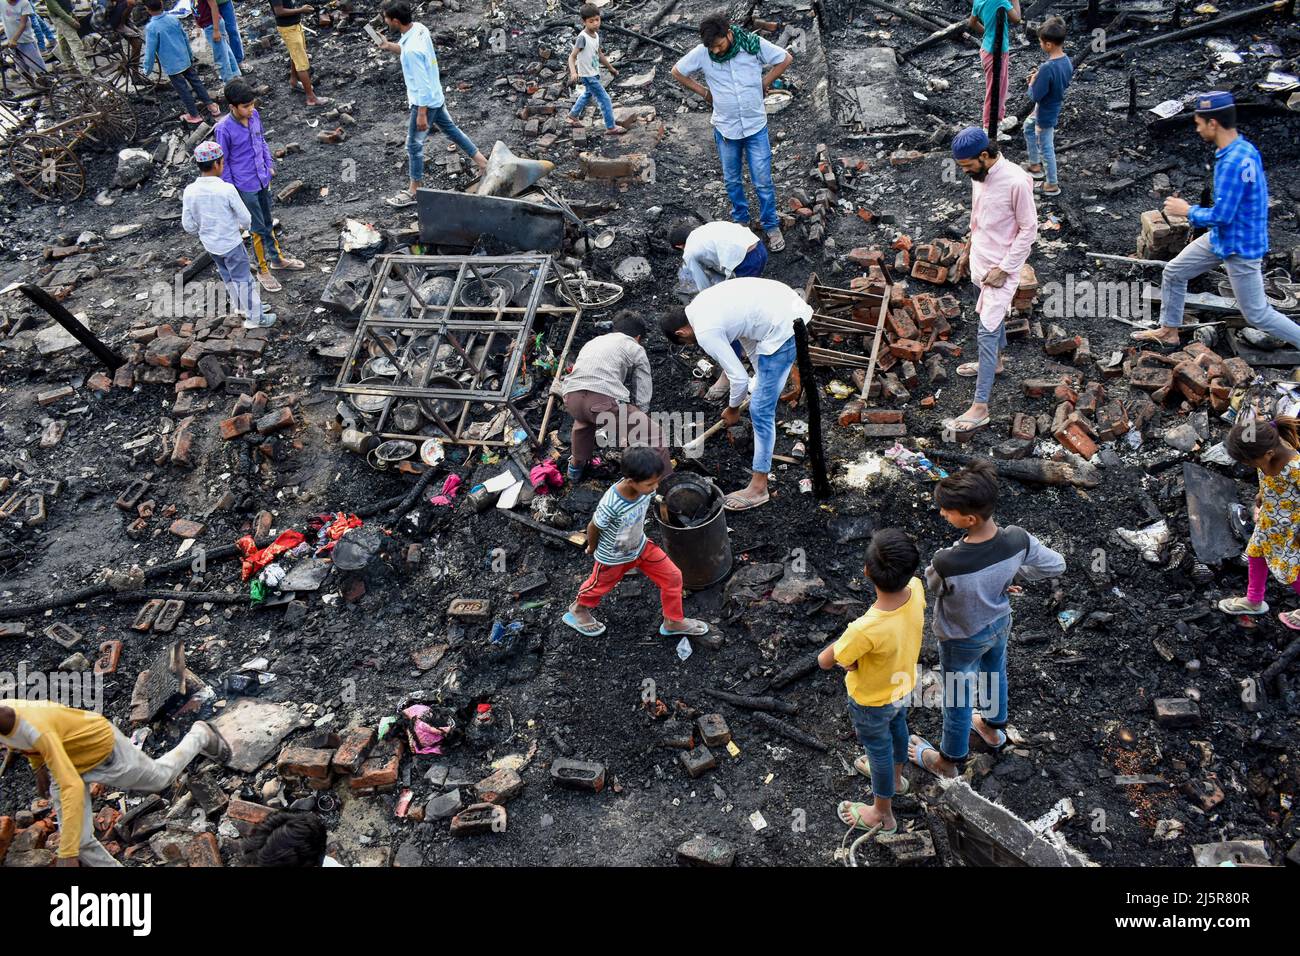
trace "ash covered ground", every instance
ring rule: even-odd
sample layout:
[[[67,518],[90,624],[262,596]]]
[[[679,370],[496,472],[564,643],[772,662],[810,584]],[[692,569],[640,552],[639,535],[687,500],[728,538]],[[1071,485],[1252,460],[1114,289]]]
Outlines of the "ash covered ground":
[[[323,512],[360,513],[409,492],[413,478],[378,472],[339,445],[333,384],[339,363],[317,353],[349,340],[355,322],[319,308],[346,217],[397,233],[413,222],[381,201],[405,183],[405,97],[397,59],[370,52],[360,28],[372,7],[358,2],[355,16],[310,38],[316,88],[356,121],[331,121],[285,87],[286,57],[261,10],[240,9],[263,94],[258,103],[272,148],[301,144],[279,161],[274,189],[299,179],[305,186],[277,208],[286,248],[309,263],[268,300],[280,317],[261,352],[228,357],[227,373],[252,376],[273,407],[295,408],[295,427],[256,442],[219,436],[236,396],[198,389],[185,417],[168,382],[95,392],[95,360],[81,348],[43,355],[36,339],[49,317],[13,293],[4,297],[0,363],[4,475],[62,482],[39,526],[7,518],[0,615],[27,623],[27,636],[0,639],[0,665],[51,672],[70,654],[42,632],[56,621],[79,631],[87,657],[105,640],[124,641],[118,671],[105,679],[105,712],[127,730],[135,678],[174,640],[183,640],[190,670],[215,691],[198,709],[207,717],[229,705],[226,678],[259,656],[276,679],[258,688],[257,700],[292,705],[300,719],[286,746],[325,731],[374,726],[412,701],[449,706],[465,732],[442,757],[406,756],[392,789],[358,796],[340,776],[327,812],[331,852],[345,864],[673,864],[677,845],[698,833],[728,841],[743,865],[831,865],[844,832],[834,804],[864,795],[840,678],[820,671],[773,690],[772,677],[822,647],[871,602],[859,568],[868,528],[901,527],[916,537],[924,559],[955,537],[931,504],[931,479],[887,465],[854,486],[847,467],[894,444],[835,423],[842,401],[820,396],[835,495],[822,502],[798,489],[804,466],[778,465],[769,507],[728,517],[737,570],[806,556],[812,581],[786,568],[791,604],[721,585],[687,596],[686,614],[713,622],[726,641],[680,661],[671,640],[657,636],[658,600],[648,581],[629,579],[601,606],[606,636],[582,639],[558,620],[590,565],[580,550],[458,501],[454,508],[420,507],[391,528],[394,543],[422,545],[417,566],[394,557],[354,604],[330,580],[288,621],[283,607],[249,607],[237,561],[213,559],[197,579],[187,570],[149,580],[148,588],[211,592],[214,600],[191,599],[174,634],[132,631],[140,603],[114,594],[46,612],[10,613],[138,566],[146,570],[177,560],[176,517],[202,522],[198,544],[212,551],[254,531],[260,511],[279,532]],[[1016,596],[1009,670],[1013,748],[972,760],[968,775],[976,791],[1032,821],[1068,796],[1076,812],[1059,833],[1099,865],[1191,866],[1193,844],[1262,839],[1274,863],[1295,846],[1297,697],[1285,676],[1260,709],[1244,706],[1240,681],[1264,670],[1293,638],[1272,615],[1245,622],[1221,615],[1214,602],[1244,589],[1244,565],[1229,560],[1198,584],[1192,562],[1150,564],[1112,535],[1166,518],[1176,543],[1190,540],[1181,461],[1160,435],[1189,419],[1172,399],[1146,426],[1140,448],[1121,439],[1103,449],[1102,483],[1091,489],[1004,483],[999,522],[1024,526],[1067,557],[1066,575]],[[864,272],[846,253],[908,236],[917,244],[966,231],[970,185],[948,162],[950,134],[977,119],[983,90],[973,46],[945,41],[897,66],[898,100],[910,136],[856,134],[839,124],[836,89],[853,86],[855,55],[869,46],[911,47],[929,31],[865,4],[763,6],[758,15],[802,30],[803,44],[789,73],[794,104],[771,117],[778,202],[822,186],[811,179],[819,143],[844,171],[824,242],[793,224],[766,274],[802,289],[811,275],[840,288]],[[601,279],[627,256],[648,256],[654,272],[617,303],[653,319],[671,303],[678,260],[654,233],[681,214],[724,219],[728,211],[705,108],[669,78],[673,53],[606,31],[624,79],[656,70],[642,89],[610,85],[616,107],[654,107],[620,142],[593,135],[585,150],[653,157],[653,181],[587,179],[565,129],[543,150],[516,114],[528,97],[499,78],[555,83],[577,19],[563,8],[467,3],[458,13],[432,4],[419,15],[435,35],[451,114],[486,152],[495,140],[557,165],[547,183],[615,236],[587,265]],[[1087,251],[1132,256],[1141,216],[1171,190],[1196,198],[1211,181],[1212,150],[1185,125],[1155,126],[1149,107],[1203,89],[1232,89],[1243,99],[1272,67],[1295,72],[1300,30],[1276,16],[1213,33],[1243,53],[1240,64],[1221,63],[1202,37],[1150,48],[1076,72],[1057,135],[1063,195],[1039,200],[1040,236],[1030,260],[1040,283],[1143,276],[1122,266],[1099,267]],[[81,272],[64,304],[123,354],[158,320],[143,293],[166,283],[201,249],[177,221],[190,165],[158,166],[140,188],[113,190],[114,153],[82,148],[89,179],[85,198],[64,206],[36,202],[11,181],[4,185],[2,279],[29,281],[70,262]],[[1061,365],[1034,335],[1014,341],[992,399],[992,425],[964,447],[944,442],[941,422],[968,407],[973,379],[931,386],[924,368],[904,407],[908,449],[985,455],[1006,437],[1014,413],[1053,414],[1053,397],[1027,398],[1021,384]],[[1241,130],[1262,152],[1273,196],[1270,267],[1293,268],[1300,169],[1292,160],[1300,117],[1281,109],[1242,116]],[[466,794],[502,760],[524,779],[504,832],[457,839],[444,820],[397,818],[396,801],[408,787],[418,808],[458,781]],[[690,779],[643,696],[648,680],[664,705],[725,714],[740,752]],[[317,792],[276,771],[276,750],[257,771],[192,766],[234,799],[277,806]],[[715,413],[693,392],[692,353],[674,355],[656,330],[649,341],[658,410]],[[781,697],[799,709],[783,719],[829,746],[824,754],[775,735],[743,710],[710,701],[706,690]],[[1087,340],[1098,358],[1130,347],[1128,326],[1105,317],[1048,318]],[[598,795],[555,788],[546,769],[560,755],[603,763],[608,783]],[[512,642],[492,644],[489,624],[448,620],[456,596],[490,598],[493,619],[523,622]],[[137,99],[144,150],[178,129],[171,92]],[[895,803],[904,826],[937,830],[932,782],[908,768],[920,791]],[[729,489],[742,483],[748,457],[712,441],[697,466]],[[909,292],[951,292],[962,301],[950,341],[974,352],[973,289],[965,282],[937,289],[909,280]],[[685,2],[655,29],[663,42],[685,51],[708,5]],[[116,497],[142,477],[156,509],[136,538]],[[1156,724],[1154,698],[1197,698],[1200,722],[1181,729]],[[0,815],[31,807],[31,773],[13,766],[0,787]],[[1040,51],[1016,34],[1011,71],[1012,113]],[[582,527],[605,483],[590,481],[562,493],[561,505]],[[192,414],[190,468],[153,457]],[[175,742],[193,717],[187,714],[152,721],[151,751]],[[427,185],[456,190],[470,181],[433,164],[447,142],[433,135]],[[472,486],[503,467],[453,454],[449,464]],[[607,23],[638,26],[660,5],[609,6]],[[936,740],[940,709],[920,706],[909,717],[913,732]],[[925,12],[947,24],[969,12],[954,0],[932,0]],[[44,249],[74,245],[87,230],[94,250],[45,262]],[[1236,479],[1239,501],[1253,497],[1253,474],[1209,464]],[[547,586],[517,598],[511,582],[540,570]],[[575,350],[610,313],[584,312]],[[1088,40],[1078,11],[1069,14],[1072,55]],[[438,664],[421,671],[412,653],[446,644]],[[49,418],[68,423],[54,447],[39,446]],[[1121,378],[1104,382],[1115,399],[1143,397]],[[1107,26],[1114,33],[1171,29],[1139,20]],[[1201,445],[1219,441],[1227,426],[1210,413]],[[920,865],[959,862],[936,831],[938,853]],[[36,396],[68,384],[76,393],[45,407]],[[235,862],[238,839],[218,829],[225,862]],[[819,368],[818,382],[850,381],[848,369]],[[1013,161],[1025,158],[1018,129],[1003,146]],[[316,133],[339,125],[345,142],[319,143]],[[1146,785],[1117,785],[1116,774],[1159,777]],[[118,241],[105,238],[115,224],[143,227]],[[1136,78],[1139,113],[1128,116],[1129,76]],[[491,35],[504,26],[509,49],[492,53]],[[921,663],[936,668],[939,654],[928,636]],[[805,419],[805,409],[782,406],[780,422]],[[883,848],[869,849],[873,866],[896,862]],[[1259,41],[1275,44],[1276,56],[1247,53]],[[448,768],[442,787],[425,778],[432,767]],[[777,453],[788,454],[796,438],[778,433]],[[474,721],[480,703],[491,704],[491,724]],[[896,148],[922,155],[891,164]],[[174,812],[185,782],[166,796]],[[1067,631],[1059,613],[1081,612]]]

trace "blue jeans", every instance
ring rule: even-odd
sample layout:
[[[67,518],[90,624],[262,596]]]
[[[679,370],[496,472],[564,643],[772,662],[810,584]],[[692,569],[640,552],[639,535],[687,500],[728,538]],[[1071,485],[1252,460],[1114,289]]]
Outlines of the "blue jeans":
[[[591,77],[580,77],[585,90],[579,95],[571,111],[570,116],[579,117],[584,111],[591,99],[595,99],[601,109],[607,130],[612,129],[615,125],[612,102],[607,92],[604,88],[599,76]]]
[[[218,10],[222,18],[223,30],[223,39],[230,47],[236,66],[243,63],[245,54],[235,12],[233,0],[226,2],[219,3]]]
[[[56,37],[50,25],[38,14],[31,17],[31,26],[41,47],[47,47],[55,43]]]
[[[873,794],[883,799],[892,799],[895,794],[895,765],[907,762],[909,733],[906,717],[908,708],[902,703],[877,706],[864,706],[849,698],[848,703],[849,715],[858,740],[866,752],[869,760]]]
[[[227,28],[223,26],[223,35],[220,41],[213,41],[214,30],[213,26],[206,26],[203,31],[212,49],[214,63],[218,70],[223,84],[241,75],[238,62],[235,58],[230,42],[233,36],[224,32]],[[224,10],[229,4],[218,8]]]
[[[939,641],[943,686],[943,732],[940,751],[945,760],[960,764],[968,755],[973,711],[977,702],[987,725],[998,728],[1006,726],[1008,702],[1006,667],[1006,653],[1013,615],[1008,614],[968,638]]]
[[[771,471],[775,439],[775,415],[777,403],[796,358],[795,339],[792,335],[777,351],[768,355],[760,355],[754,358],[757,379],[750,401],[749,412],[754,434],[754,443],[752,471],[765,474]]]
[[[261,246],[259,258],[265,257],[268,262],[278,263],[280,259],[278,247],[273,235],[273,217],[271,207],[271,195],[268,187],[255,192],[238,190],[240,196],[251,217],[250,231],[255,239],[255,246]]]
[[[1057,184],[1057,165],[1054,144],[1055,127],[1038,127],[1034,117],[1030,116],[1025,120],[1024,129],[1028,164],[1033,165],[1044,164],[1045,170],[1046,182],[1053,185]]]
[[[1229,279],[1238,308],[1249,325],[1300,348],[1300,326],[1271,306],[1267,300],[1262,280],[1260,259],[1245,259],[1235,254],[1222,261],[1211,248],[1209,235],[1205,234],[1188,244],[1163,270],[1161,298],[1161,326],[1178,327],[1182,325],[1185,299],[1188,282],[1222,263]]]
[[[995,379],[998,356],[1007,346],[1005,319],[995,329],[991,331],[984,328],[982,323],[979,324],[977,339],[978,347],[978,364],[977,381],[974,399],[975,403],[988,403]]]
[[[765,244],[760,240],[735,269],[733,275],[735,277],[761,277],[768,261],[769,255]]]
[[[410,107],[407,142],[409,177],[412,182],[420,182],[423,177],[424,158],[423,153],[426,140],[435,126],[447,136],[464,152],[471,157],[478,153],[478,147],[453,122],[444,104],[442,107],[427,107],[427,128],[421,132],[417,127],[418,107]]]
[[[732,220],[743,225],[749,223],[749,207],[744,188],[743,167],[748,164],[752,184],[760,204],[760,223],[765,230],[775,229],[779,223],[772,173],[771,149],[766,127],[758,132],[742,139],[727,139],[715,128],[714,133],[728,195],[732,205]]]
[[[197,114],[196,95],[205,107],[213,102],[199,77],[195,66],[191,67],[181,73],[169,75],[169,79],[173,88],[177,93],[188,115],[193,115]]]
[[[212,254],[213,261],[235,308],[252,319],[258,319],[264,314],[257,283],[252,280],[250,261],[247,251],[242,243],[224,255]]]

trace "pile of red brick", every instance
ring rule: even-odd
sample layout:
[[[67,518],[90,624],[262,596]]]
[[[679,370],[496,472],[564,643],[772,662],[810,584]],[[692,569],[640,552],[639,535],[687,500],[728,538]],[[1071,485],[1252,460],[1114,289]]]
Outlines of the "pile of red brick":
[[[1208,403],[1213,412],[1220,415],[1227,410],[1232,389],[1246,385],[1253,379],[1254,373],[1249,364],[1239,357],[1224,359],[1207,346],[1199,342],[1192,342],[1179,351],[1169,354],[1147,351],[1135,351],[1121,366],[1122,372],[1133,387],[1150,393],[1153,401],[1159,404],[1169,404],[1171,399],[1181,402],[1184,413],[1199,405]]]
[[[405,749],[401,739],[390,738],[376,744],[377,736],[373,728],[352,728],[341,736],[332,732],[322,732],[309,739],[284,747],[277,760],[277,772],[283,778],[301,781],[314,790],[322,791],[331,789],[339,777],[348,777],[351,790],[359,794],[371,794],[392,790],[397,784],[400,765]]]
[[[867,170],[868,166],[864,160],[842,157],[835,161],[831,159],[827,145],[819,143],[816,153],[816,164],[810,172],[810,178],[816,186],[812,192],[795,188],[787,196],[789,215],[782,214],[782,226],[787,229],[799,224],[803,224],[805,236],[810,243],[820,244],[824,241],[829,227],[829,218],[835,211],[841,182],[851,181],[852,177]]]

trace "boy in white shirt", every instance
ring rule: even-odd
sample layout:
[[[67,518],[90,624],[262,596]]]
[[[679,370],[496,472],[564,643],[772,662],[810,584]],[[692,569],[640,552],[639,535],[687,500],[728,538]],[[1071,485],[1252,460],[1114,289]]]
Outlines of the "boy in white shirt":
[[[582,127],[581,115],[592,98],[596,99],[603,114],[607,133],[611,135],[622,135],[627,131],[615,123],[612,102],[601,81],[599,69],[602,64],[617,78],[618,72],[603,53],[599,32],[601,17],[599,8],[589,3],[580,7],[579,14],[583,21],[584,30],[578,34],[568,60],[569,81],[575,86],[580,80],[584,87],[568,116],[569,126]]]

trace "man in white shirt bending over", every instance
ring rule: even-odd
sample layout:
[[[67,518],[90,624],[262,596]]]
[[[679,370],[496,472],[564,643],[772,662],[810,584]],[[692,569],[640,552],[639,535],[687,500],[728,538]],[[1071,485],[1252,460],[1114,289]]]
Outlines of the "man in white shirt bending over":
[[[721,366],[730,384],[728,406],[720,416],[728,426],[739,423],[740,407],[748,392],[754,439],[751,480],[747,488],[728,494],[723,503],[729,511],[742,511],[757,507],[769,501],[768,481],[775,441],[775,418],[778,399],[795,362],[794,320],[809,322],[814,311],[795,290],[778,281],[753,277],[728,279],[700,293],[686,308],[674,308],[661,319],[661,329],[673,345],[696,344]],[[752,387],[733,345],[738,342],[751,358],[757,373]]]

